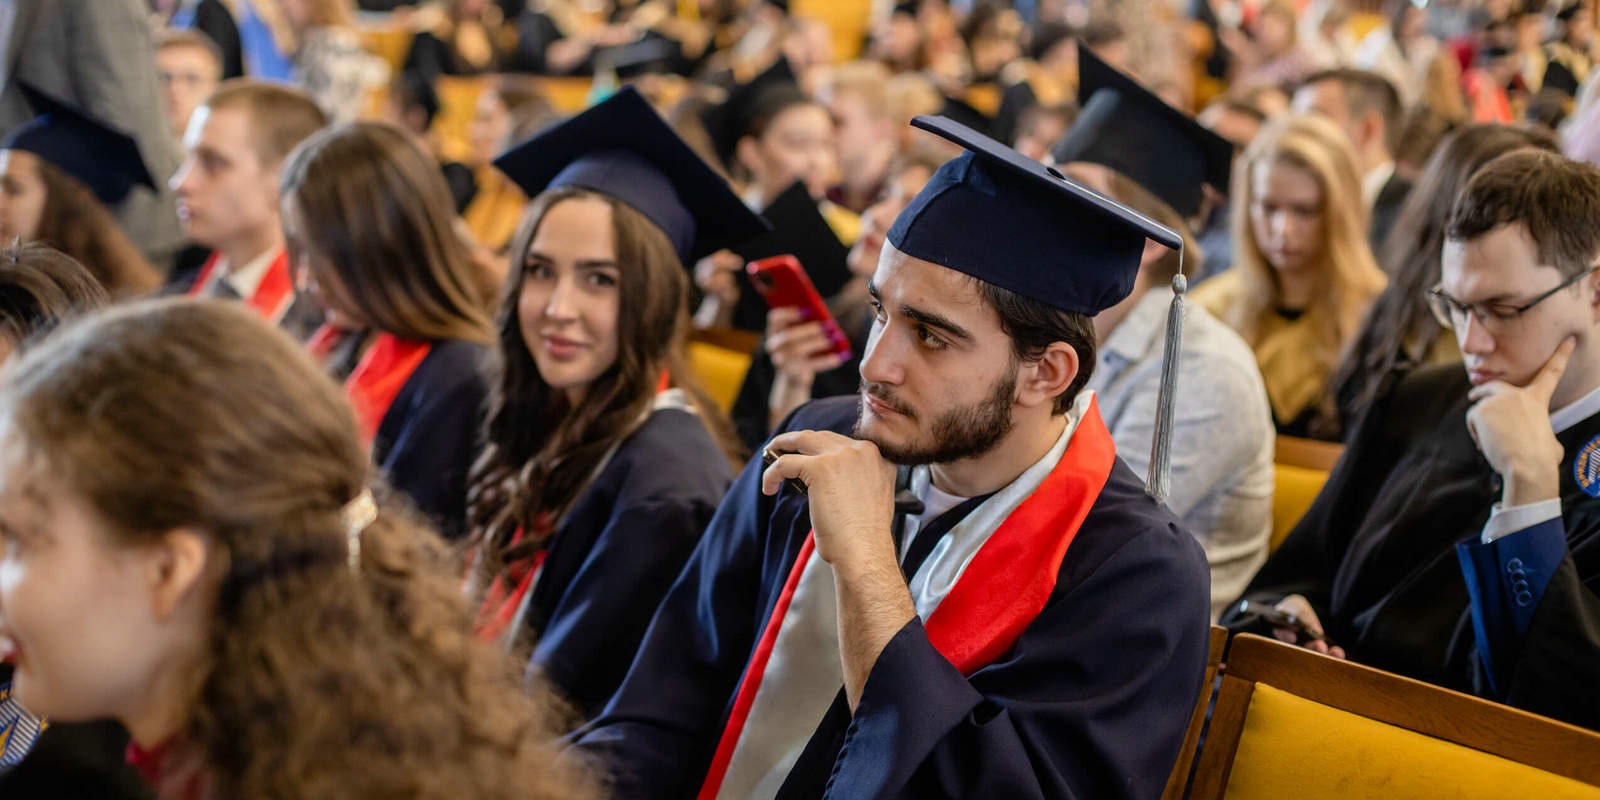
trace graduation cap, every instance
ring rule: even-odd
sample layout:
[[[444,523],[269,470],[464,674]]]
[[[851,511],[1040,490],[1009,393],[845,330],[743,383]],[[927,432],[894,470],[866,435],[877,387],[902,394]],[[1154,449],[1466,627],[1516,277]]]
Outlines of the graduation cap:
[[[1052,150],[1054,163],[1088,162],[1105,166],[1125,175],[1173,207],[1185,219],[1193,217],[1200,211],[1205,183],[1224,194],[1228,191],[1233,145],[1094,55],[1088,47],[1079,47],[1080,80],[1078,99],[1081,111],[1074,124]]]
[[[610,72],[620,79],[624,80],[650,74],[670,72],[681,53],[681,48],[678,44],[656,33],[648,33],[642,38],[634,42],[598,49],[594,57],[597,73]]]
[[[577,186],[596,191],[628,204],[658,226],[665,233],[685,265],[691,266],[704,255],[739,243],[768,229],[764,221],[744,205],[723,179],[685,143],[634,88],[628,86],[592,108],[509,149],[493,163],[530,197],[562,186]]]
[[[156,188],[135,139],[98,121],[28,84],[19,82],[19,87],[38,116],[14,130],[0,142],[0,149],[27,151],[55,166],[89,188],[104,205],[116,205],[137,185]]]
[[[779,195],[761,212],[773,230],[729,249],[748,262],[777,255],[792,255],[800,262],[819,294],[826,298],[836,294],[851,278],[847,262],[849,248],[838,239],[803,183],[798,181]],[[765,329],[767,309],[762,297],[741,271],[742,290],[734,312],[733,325],[737,328],[759,331]]]
[[[796,76],[787,59],[781,55],[775,63],[749,81],[731,88],[726,99],[721,103],[707,108],[702,114],[702,120],[720,159],[731,169],[738,142],[750,128],[756,117],[774,110],[776,105],[802,102],[807,98],[799,88]]]
[[[1124,300],[1133,288],[1147,238],[1181,253],[1182,239],[1178,232],[1088,188],[970,128],[948,119],[919,116],[911,124],[962,146],[967,152],[940,167],[892,225],[885,238],[899,252],[946,267],[1065,311],[1093,315]],[[1180,273],[1174,280],[1175,295],[1170,316],[1148,492],[1161,501],[1167,492],[1171,420],[1186,281]]]

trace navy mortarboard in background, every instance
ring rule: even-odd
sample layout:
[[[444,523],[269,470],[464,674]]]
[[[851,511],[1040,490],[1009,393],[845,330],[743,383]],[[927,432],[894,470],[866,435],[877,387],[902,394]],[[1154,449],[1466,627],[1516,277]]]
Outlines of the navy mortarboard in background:
[[[799,261],[820,295],[826,299],[837,293],[851,279],[847,261],[849,248],[838,239],[803,182],[796,182],[767,205],[761,213],[773,229],[769,232],[730,249],[747,262],[778,255],[792,255]],[[767,309],[763,299],[750,282],[747,275],[741,271],[741,291],[732,322],[733,327],[758,331],[765,330]]]
[[[780,56],[774,64],[747,82],[732,86],[723,102],[706,108],[702,114],[702,121],[719,157],[728,168],[732,169],[738,142],[746,133],[758,117],[772,112],[776,106],[799,102],[805,98],[794,72],[786,58]]]
[[[1074,124],[1050,152],[1055,164],[1086,162],[1108,167],[1124,175],[1165,201],[1187,220],[1200,212],[1206,183],[1220,193],[1227,194],[1233,151],[1230,143],[1094,55],[1087,47],[1078,47],[1080,78],[1078,100],[1081,110]]]
[[[704,162],[672,129],[635,89],[624,88],[603,102],[561,124],[537,134],[498,157],[494,164],[530,197],[565,185],[587,188],[626,203],[652,221],[667,235],[685,266],[691,267],[700,258],[717,250],[730,247],[767,231],[767,224],[741,202],[721,175]]]
[[[650,32],[637,41],[599,49],[594,54],[595,71],[597,75],[609,72],[619,79],[626,80],[650,74],[663,74],[673,72],[678,66],[682,58],[681,45],[657,33]]]
[[[26,151],[53,165],[86,186],[103,204],[114,205],[121,202],[136,185],[143,185],[154,190],[156,186],[134,138],[99,121],[27,84],[18,83],[25,99],[37,116],[11,132],[0,144],[0,149]]]
[[[916,117],[911,124],[962,146],[968,151],[940,168],[896,220],[886,236],[888,244],[905,255],[933,263],[1068,312],[1092,316],[1120,302],[1131,293],[1148,239],[1181,253],[1183,242],[1178,232],[1088,188],[986,136],[949,119]],[[1183,316],[1184,275],[1174,277],[1174,300],[1169,313],[1147,491],[1158,502],[1165,500],[1170,476],[1170,444]]]

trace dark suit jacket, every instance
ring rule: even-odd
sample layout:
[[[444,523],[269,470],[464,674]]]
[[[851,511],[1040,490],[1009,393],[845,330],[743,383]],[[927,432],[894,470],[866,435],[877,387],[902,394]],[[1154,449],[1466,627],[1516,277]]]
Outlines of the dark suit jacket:
[[[1378,251],[1398,218],[1400,211],[1412,188],[1412,181],[1395,173],[1380,191],[1371,213],[1369,240],[1374,252]]]

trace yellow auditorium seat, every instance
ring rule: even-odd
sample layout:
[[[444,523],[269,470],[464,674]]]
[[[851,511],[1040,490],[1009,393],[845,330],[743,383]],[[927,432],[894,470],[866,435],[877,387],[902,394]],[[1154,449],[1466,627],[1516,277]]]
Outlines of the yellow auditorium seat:
[[[1274,474],[1273,525],[1269,542],[1269,551],[1275,550],[1314,501],[1343,450],[1342,445],[1288,436],[1280,436],[1276,438]]]
[[[686,348],[689,365],[705,389],[724,412],[730,412],[751,361],[751,356],[760,338],[754,333],[732,330],[698,330],[692,333]]]
[[[1227,642],[1227,629],[1213,624],[1210,628],[1208,647],[1208,658],[1200,693],[1195,707],[1192,711],[1179,754],[1162,795],[1162,800],[1180,800],[1184,793],[1200,740],[1201,732],[1212,694],[1216,675],[1219,670]]]
[[[1189,797],[1199,800],[1227,800],[1380,798],[1402,800],[1528,797],[1543,800],[1600,800],[1600,734],[1484,700],[1254,635],[1235,636],[1224,667],[1222,682]]]
[[[1272,507],[1272,528],[1269,540],[1269,552],[1275,551],[1317,497],[1328,476],[1327,472],[1292,465],[1274,464],[1274,491]]]
[[[492,78],[488,76],[440,76],[433,85],[439,101],[439,111],[434,120],[431,132],[438,144],[441,157],[447,160],[472,162],[472,154],[467,132],[476,113],[479,97],[491,83]]]
[[[858,57],[869,32],[873,3],[869,0],[794,0],[791,10],[794,15],[818,19],[828,27],[832,39],[834,60],[841,63]]]

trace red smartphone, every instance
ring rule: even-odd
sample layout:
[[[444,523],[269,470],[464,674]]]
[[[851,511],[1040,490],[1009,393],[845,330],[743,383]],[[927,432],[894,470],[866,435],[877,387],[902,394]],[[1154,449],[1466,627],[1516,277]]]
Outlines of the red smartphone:
[[[833,318],[826,305],[797,259],[790,255],[779,255],[750,262],[746,267],[747,274],[770,309],[793,307],[800,309],[802,319],[821,323],[830,345],[826,352],[837,353],[843,360],[851,357],[851,347],[842,329]]]

